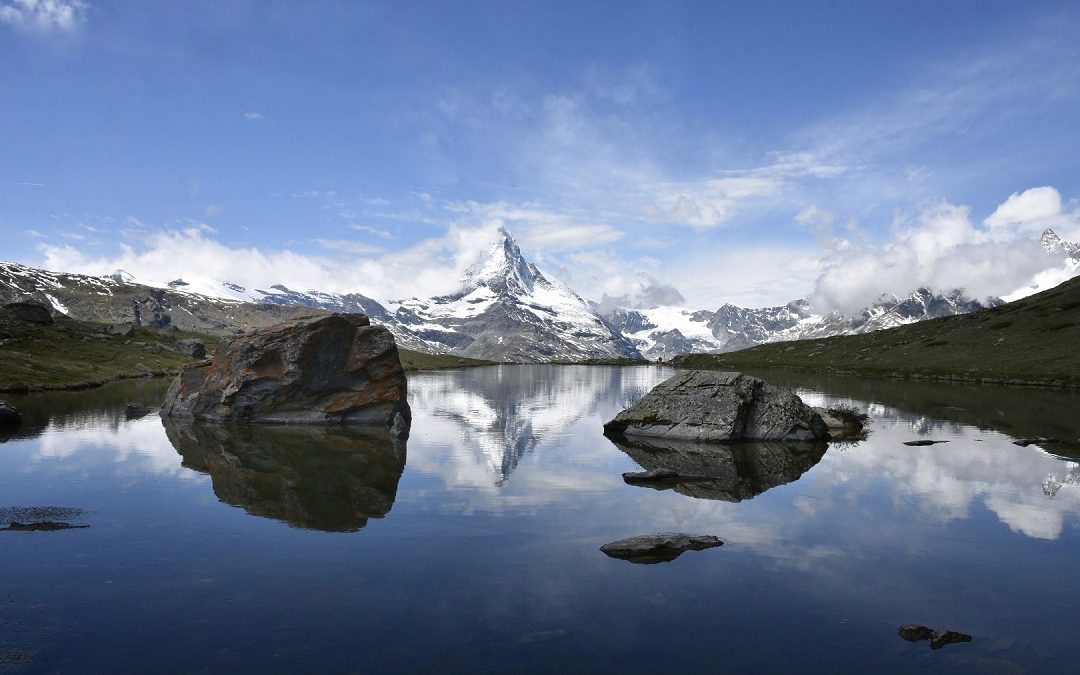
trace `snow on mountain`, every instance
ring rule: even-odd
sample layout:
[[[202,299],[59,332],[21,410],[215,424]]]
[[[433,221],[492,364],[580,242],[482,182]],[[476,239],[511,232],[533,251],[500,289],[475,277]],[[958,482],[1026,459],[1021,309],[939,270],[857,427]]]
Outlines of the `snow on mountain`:
[[[1074,242],[1063,241],[1052,228],[1047,228],[1041,236],[1041,242],[1046,250],[1051,253],[1065,252],[1073,262],[1080,263],[1080,243]]]

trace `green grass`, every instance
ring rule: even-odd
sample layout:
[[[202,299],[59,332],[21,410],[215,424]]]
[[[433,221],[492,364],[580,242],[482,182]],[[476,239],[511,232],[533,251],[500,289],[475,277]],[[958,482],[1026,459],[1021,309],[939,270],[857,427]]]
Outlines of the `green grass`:
[[[104,324],[78,321],[57,314],[54,324],[47,326],[0,318],[0,361],[4,364],[0,372],[0,391],[33,391],[90,387],[119,379],[140,377],[146,374],[138,365],[144,366],[158,376],[178,373],[184,364],[196,359],[172,350],[175,340],[194,337],[204,339],[211,351],[217,339],[181,330],[175,336],[165,337],[140,326],[132,338],[106,335]],[[161,343],[165,348],[155,349],[156,343]]]
[[[996,308],[965,315],[931,320],[867,334],[768,344],[730,353],[714,355],[695,354],[678,357],[674,364],[684,368],[743,370],[752,369],[775,369],[873,376],[1035,385],[1080,386],[1080,277],[1049,290]]]

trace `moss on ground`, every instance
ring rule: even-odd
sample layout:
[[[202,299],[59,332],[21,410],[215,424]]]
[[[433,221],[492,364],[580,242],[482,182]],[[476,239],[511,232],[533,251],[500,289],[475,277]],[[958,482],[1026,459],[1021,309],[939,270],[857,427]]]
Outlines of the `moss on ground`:
[[[970,314],[931,320],[866,334],[768,344],[725,354],[692,354],[675,359],[678,367],[728,370],[771,369],[922,379],[1038,385],[1080,386],[1080,278],[1075,278],[1057,287],[999,307]]]
[[[207,344],[208,351],[212,351],[218,338],[185,331],[166,336],[146,328],[137,327],[132,337],[109,335],[105,324],[79,321],[58,314],[52,325],[40,325],[0,317],[0,391],[30,391],[90,387],[118,379],[178,373],[184,364],[197,360],[173,349],[177,340],[188,338],[202,338]]]

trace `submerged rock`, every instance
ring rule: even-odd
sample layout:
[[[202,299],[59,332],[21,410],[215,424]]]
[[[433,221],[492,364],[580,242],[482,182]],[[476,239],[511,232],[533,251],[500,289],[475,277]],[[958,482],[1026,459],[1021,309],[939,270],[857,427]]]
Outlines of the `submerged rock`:
[[[723,542],[717,537],[709,535],[691,535],[679,533],[659,533],[631,537],[606,544],[599,549],[610,557],[629,561],[636,564],[652,564],[672,561],[688,550],[701,550],[722,546]]]
[[[55,531],[69,529],[84,529],[89,527],[89,525],[83,524],[74,524],[52,521],[28,522],[30,523],[10,522],[8,527],[0,528],[0,531],[21,531],[25,532],[38,531]]]
[[[1042,437],[1038,437],[1034,438],[1027,438],[1017,439],[1013,441],[1013,444],[1022,447],[1027,447],[1030,445],[1055,445],[1065,443],[1061,439]]]
[[[635,404],[624,410],[604,426],[605,434],[629,437],[654,437],[714,442],[733,442],[757,440],[810,441],[828,439],[828,431],[820,416],[791,391],[774,387],[757,378],[733,372],[690,371],[679,373],[658,385]]]
[[[19,426],[22,421],[21,415],[16,408],[3,401],[0,401],[0,428],[11,428]]]
[[[406,398],[407,383],[393,336],[386,328],[371,326],[364,315],[330,315],[300,319],[264,328],[220,343],[211,361],[187,365],[171,386],[161,413],[163,417],[222,422],[329,424],[363,425],[386,430],[404,438],[412,418]]]
[[[902,443],[907,446],[921,447],[944,443],[948,443],[950,441],[932,440],[915,440]]]
[[[907,624],[899,627],[897,633],[901,638],[909,642],[914,642],[931,639],[934,634],[934,630],[926,626],[914,624]]]
[[[624,476],[626,482],[661,489],[671,488],[678,493],[696,498],[737,502],[752,498],[774,487],[795,481],[822,459],[828,447],[826,443],[800,443],[760,442],[718,445],[671,439],[615,439],[615,445],[646,470],[645,475],[657,476],[654,481],[633,483]]]
[[[931,639],[930,644],[931,649],[939,649],[950,644],[964,643],[972,641],[972,636],[970,635],[950,630],[942,630],[935,633]]]
[[[128,403],[125,408],[125,418],[129,420],[138,419],[147,415],[151,412],[150,408],[140,403]]]

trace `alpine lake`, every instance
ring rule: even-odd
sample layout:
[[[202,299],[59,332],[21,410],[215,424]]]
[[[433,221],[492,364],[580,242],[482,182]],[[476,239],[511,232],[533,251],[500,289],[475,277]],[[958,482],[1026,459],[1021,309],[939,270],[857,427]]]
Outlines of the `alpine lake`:
[[[718,467],[712,480],[660,489],[627,485],[620,476],[658,461],[646,451],[621,447],[602,435],[602,424],[674,372],[664,367],[544,366],[501,366],[409,374],[412,432],[407,442],[393,442],[342,429],[246,428],[165,424],[156,414],[130,415],[127,403],[159,404],[168,381],[130,381],[88,391],[4,397],[24,413],[22,428],[0,439],[0,528],[11,522],[64,520],[71,529],[0,530],[0,671],[25,673],[204,672],[390,672],[1069,673],[1080,661],[1080,393],[777,373],[751,373],[793,388],[811,405],[852,405],[870,414],[867,438],[814,448],[783,446],[706,446],[701,455]],[[604,555],[601,544],[654,531],[717,535],[725,545],[656,564],[636,564]],[[938,648],[897,635],[905,623],[958,631],[972,639]],[[1066,440],[1016,445],[1029,436]],[[948,441],[923,447],[904,445],[913,440]]]

